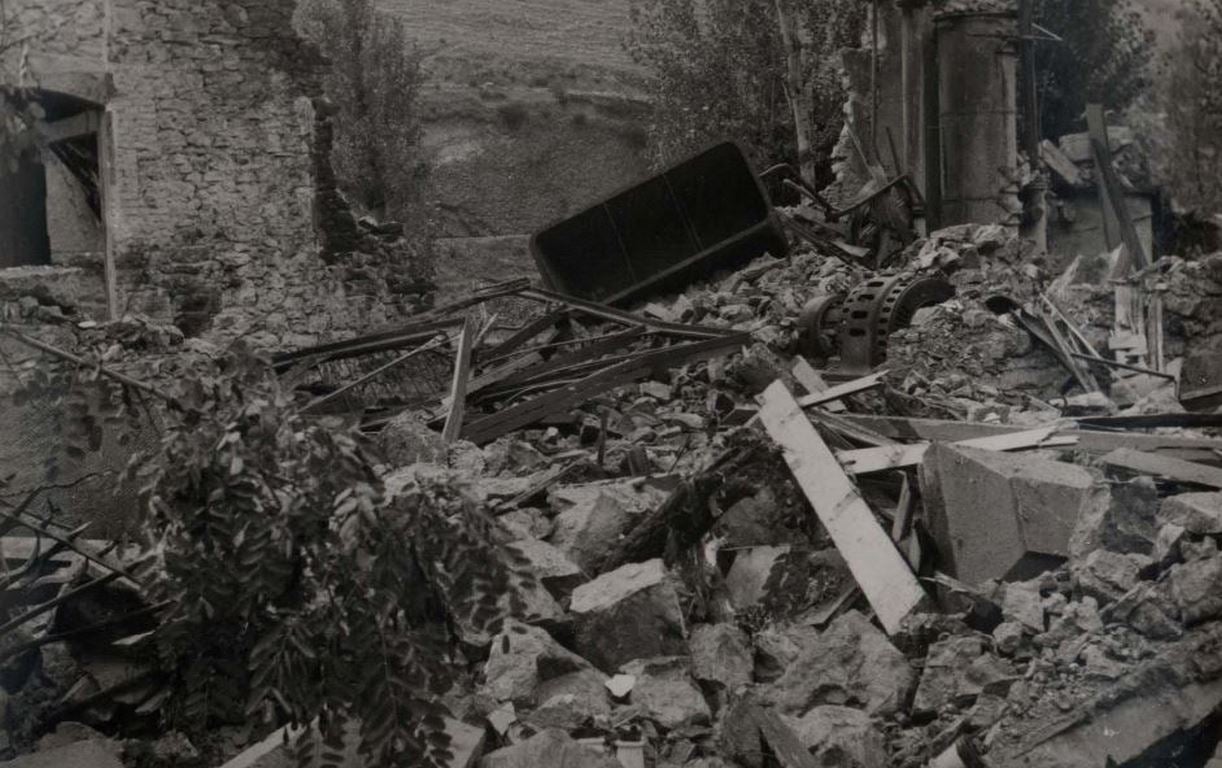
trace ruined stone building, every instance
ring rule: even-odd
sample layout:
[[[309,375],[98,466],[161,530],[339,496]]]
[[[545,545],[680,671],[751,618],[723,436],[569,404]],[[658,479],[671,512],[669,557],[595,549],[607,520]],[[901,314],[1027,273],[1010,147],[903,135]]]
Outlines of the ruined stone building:
[[[0,183],[0,298],[31,297],[82,319],[137,313],[177,324],[187,334],[219,339],[242,335],[261,347],[295,346],[388,321],[409,307],[410,297],[388,284],[387,276],[401,277],[390,247],[357,247],[355,225],[335,190],[327,153],[327,125],[314,109],[322,61],[293,31],[294,0],[20,0],[8,3],[7,36],[24,41],[7,52],[2,75],[11,81],[26,72],[22,94],[46,114],[37,127],[46,141],[40,158],[24,157],[16,174]]]

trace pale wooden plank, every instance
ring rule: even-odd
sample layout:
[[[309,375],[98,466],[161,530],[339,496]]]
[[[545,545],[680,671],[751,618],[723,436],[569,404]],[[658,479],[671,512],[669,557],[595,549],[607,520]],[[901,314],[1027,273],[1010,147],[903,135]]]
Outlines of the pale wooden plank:
[[[815,370],[805,358],[798,356],[795,361],[792,370],[793,375],[802,386],[811,394],[822,393],[829,389],[829,386],[819,373]],[[832,412],[843,412],[847,409],[843,402],[838,400],[829,402],[824,405],[825,409]]]
[[[443,431],[443,439],[447,444],[455,441],[458,437],[462,427],[466,396],[470,373],[471,355],[475,337],[478,331],[472,318],[468,317],[464,323],[460,337],[450,395],[450,407]]]
[[[775,381],[762,395],[761,419],[772,439],[782,447],[787,464],[887,632],[893,634],[926,597],[920,584],[833,455],[783,383]]]
[[[821,392],[809,394],[797,400],[801,408],[806,408],[833,402],[846,396],[868,390],[882,384],[883,377],[889,372],[884,370],[831,387]]]
[[[1102,457],[1102,461],[1106,464],[1148,474],[1164,477],[1174,481],[1195,484],[1222,489],[1222,469],[1174,458],[1121,448]]]
[[[857,475],[916,466],[920,464],[931,443],[923,442],[905,445],[894,445],[839,452],[837,458],[847,473]],[[1031,430],[958,441],[954,445],[998,451],[1010,451],[1028,448],[1074,445],[1078,442],[1076,437],[1067,435],[1053,437],[1058,427],[1050,426]]]

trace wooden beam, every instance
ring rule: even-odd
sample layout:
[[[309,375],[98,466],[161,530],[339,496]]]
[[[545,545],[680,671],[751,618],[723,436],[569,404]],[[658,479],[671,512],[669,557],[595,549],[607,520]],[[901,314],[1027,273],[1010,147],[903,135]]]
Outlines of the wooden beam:
[[[1087,104],[1086,111],[1089,134],[1097,172],[1096,179],[1105,208],[1111,206],[1111,213],[1105,210],[1105,223],[1113,224],[1118,228],[1119,242],[1123,243],[1127,252],[1128,263],[1142,269],[1150,265],[1150,261],[1142,246],[1126,202],[1125,193],[1114,167],[1104,111],[1101,104]],[[1109,238],[1108,249],[1116,246]],[[1120,276],[1127,276],[1127,269]]]
[[[829,385],[804,357],[798,356],[795,361],[792,370],[793,375],[809,394],[816,394],[824,392],[829,389]],[[837,400],[825,404],[826,410],[835,413],[845,412],[846,408],[843,402]]]
[[[101,111],[90,109],[73,116],[52,122],[38,121],[35,126],[48,143],[52,143],[91,135],[99,132],[103,121]]]
[[[559,310],[544,314],[527,323],[504,340],[491,349],[483,352],[478,352],[473,356],[476,363],[482,365],[494,362],[503,357],[508,357],[515,353],[529,341],[550,329],[552,332],[543,343],[549,343],[558,333],[556,327],[567,314],[567,310]]]
[[[883,378],[888,372],[884,370],[831,387],[821,392],[804,396],[797,401],[803,409],[836,401],[846,396],[868,390],[883,384]]]
[[[301,408],[302,413],[337,398],[363,384],[404,363],[417,355],[440,346],[447,339],[443,336],[439,336],[419,346],[332,392],[314,399]]]
[[[534,423],[550,413],[563,412],[617,386],[635,381],[659,370],[680,365],[693,360],[704,359],[728,352],[741,345],[750,337],[746,334],[736,334],[671,345],[661,349],[644,352],[569,383],[562,387],[524,402],[518,403],[465,426],[461,436],[478,444],[483,444],[511,431]]]
[[[1113,431],[1081,430],[1065,427],[1056,435],[1078,437],[1080,449],[1093,453],[1104,454],[1118,448],[1123,447],[1196,461],[1220,461],[1215,451],[1222,451],[1222,440],[1185,437],[1174,435],[1154,435]],[[920,441],[954,442],[993,435],[1010,434],[1025,431],[1022,427],[961,421],[852,414],[845,414],[840,418],[892,439],[904,441]]]
[[[471,354],[478,329],[475,322],[471,317],[467,317],[463,325],[456,354],[454,375],[449,396],[450,400],[449,411],[442,433],[444,442],[448,444],[458,439],[462,427],[467,389],[470,375]]]
[[[110,321],[118,320],[122,312],[119,304],[118,284],[115,254],[115,235],[114,231],[117,221],[117,209],[114,199],[115,180],[114,153],[113,114],[107,110],[102,115],[97,132],[97,149],[99,165],[98,188],[104,243],[104,284],[106,293],[107,315]]]
[[[787,464],[887,632],[893,633],[900,629],[904,619],[924,601],[925,594],[918,581],[834,456],[783,383],[775,381],[762,395],[761,419],[772,439],[782,447]]]
[[[859,442],[868,447],[874,447],[895,445],[898,441],[873,431],[851,420],[844,418],[845,414],[833,414],[817,408],[808,412],[809,418],[817,424],[834,431],[842,436]]]
[[[1085,188],[1089,185],[1083,178],[1078,166],[1063,153],[1052,141],[1045,139],[1040,143],[1040,155],[1045,164],[1073,188]]]
[[[886,446],[839,452],[837,458],[847,473],[857,475],[904,468],[920,465],[926,452],[932,443],[925,442],[916,444]],[[1010,451],[1038,447],[1073,445],[1079,441],[1075,436],[1053,436],[1057,429],[1055,425],[1026,431],[989,436],[954,442],[953,445],[997,451]]]
[[[1112,451],[1101,459],[1105,464],[1135,471],[1140,473],[1160,476],[1177,482],[1188,483],[1222,489],[1222,469],[1173,458],[1123,448]]]
[[[623,311],[607,305],[581,299],[541,288],[529,287],[517,292],[521,297],[538,301],[560,303],[604,320],[623,323],[630,326],[644,326],[652,330],[663,331],[683,337],[694,338],[713,338],[736,334],[732,329],[719,328],[708,326],[660,321],[652,318]]]

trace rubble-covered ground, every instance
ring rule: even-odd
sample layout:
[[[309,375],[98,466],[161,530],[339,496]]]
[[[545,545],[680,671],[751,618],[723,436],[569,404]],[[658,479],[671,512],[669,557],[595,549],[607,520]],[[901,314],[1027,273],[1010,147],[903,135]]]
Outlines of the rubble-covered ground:
[[[561,426],[523,428],[483,446],[446,442],[414,412],[403,412],[373,437],[387,487],[405,487],[430,474],[453,478],[494,522],[496,537],[529,560],[540,584],[496,635],[463,637],[464,682],[442,697],[453,718],[456,765],[492,768],[998,766],[1205,766],[1215,750],[1222,679],[1222,486],[1210,484],[1222,440],[1179,426],[1093,432],[1075,417],[1176,413],[1173,384],[1100,375],[1105,391],[1085,393],[1051,351],[985,301],[1000,292],[1026,305],[1048,291],[1085,334],[1103,347],[1113,322],[1112,287],[1090,278],[1042,273],[1027,244],[998,227],[958,227],[917,242],[904,254],[910,267],[946,274],[957,297],[922,311],[890,339],[882,389],[864,390],[807,411],[884,530],[928,594],[922,606],[889,634],[855,579],[873,560],[849,562],[829,536],[819,504],[795,480],[790,456],[759,422],[756,397],[778,379],[799,397],[820,389],[795,369],[799,313],[810,299],[854,286],[866,272],[806,248],[783,260],[769,258],[632,310],[658,319],[750,331],[751,346],[610,391]],[[5,657],[0,673],[8,766],[288,765],[284,748],[261,727],[227,727],[194,739],[159,724],[146,660],[80,631],[148,601],[120,580],[2,639],[8,649],[60,632],[64,637]],[[1192,262],[1166,260],[1155,267],[1165,299],[1168,358],[1202,357],[1218,348],[1222,255]],[[105,361],[139,378],[182,375],[181,340],[150,329],[60,331],[62,345],[114,346]],[[884,457],[884,470],[854,472],[849,451],[931,442],[912,462]],[[1135,469],[1113,447],[1202,467],[1194,477]],[[956,443],[1040,427],[1050,429],[1019,453]],[[98,568],[65,551],[65,574]],[[155,368],[139,345],[150,339],[161,362]],[[815,360],[815,367],[833,373],[834,361]]]

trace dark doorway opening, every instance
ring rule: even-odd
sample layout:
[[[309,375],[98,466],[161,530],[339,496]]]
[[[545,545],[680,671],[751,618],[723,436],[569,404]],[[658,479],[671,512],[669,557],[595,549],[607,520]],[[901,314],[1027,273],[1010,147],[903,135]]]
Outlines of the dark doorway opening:
[[[98,251],[104,241],[104,220],[100,204],[99,139],[101,108],[91,102],[58,92],[30,89],[2,95],[22,107],[35,107],[42,117],[29,128],[36,139],[14,164],[0,165],[0,268],[59,263],[58,256],[70,251]]]
[[[34,153],[24,153],[17,161],[15,170],[11,167],[0,169],[0,268],[30,265],[46,265],[51,263],[51,250],[47,227],[46,204],[46,171],[41,159]]]

